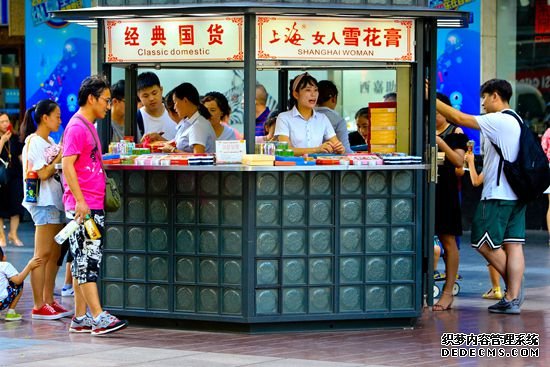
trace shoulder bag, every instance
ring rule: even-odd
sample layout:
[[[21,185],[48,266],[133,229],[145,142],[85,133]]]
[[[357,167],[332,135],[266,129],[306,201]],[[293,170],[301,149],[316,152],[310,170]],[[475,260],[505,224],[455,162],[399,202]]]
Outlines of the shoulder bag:
[[[99,156],[106,182],[106,188],[104,202],[104,210],[107,212],[116,212],[121,206],[121,197],[118,188],[114,179],[107,176],[105,168],[103,162],[101,151],[99,151]],[[98,149],[99,145],[92,131],[86,122],[79,118],[89,130],[96,144],[96,149]]]

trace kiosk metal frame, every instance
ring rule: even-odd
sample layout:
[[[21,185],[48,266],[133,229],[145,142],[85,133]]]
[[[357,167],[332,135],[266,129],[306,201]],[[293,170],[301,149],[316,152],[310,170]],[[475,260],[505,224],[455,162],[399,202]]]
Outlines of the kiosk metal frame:
[[[98,45],[105,44],[103,19],[166,17],[202,17],[208,15],[244,15],[244,62],[192,63],[188,62],[160,64],[161,68],[244,68],[245,121],[254,121],[256,70],[260,68],[278,68],[286,81],[288,69],[361,68],[377,66],[410,67],[410,154],[424,156],[426,164],[418,166],[308,168],[184,167],[176,169],[108,166],[122,187],[125,203],[120,211],[107,216],[106,254],[102,274],[101,292],[105,305],[118,315],[240,324],[249,330],[276,330],[292,328],[319,328],[412,325],[420,315],[425,303],[432,304],[432,286],[434,199],[436,175],[435,112],[435,84],[436,32],[438,26],[467,27],[470,14],[415,7],[318,5],[314,8],[291,4],[224,3],[218,4],[147,7],[102,7],[54,12],[57,17],[98,27]],[[412,18],[415,22],[415,61],[406,65],[366,62],[256,61],[256,15],[271,15],[358,18]],[[127,105],[127,133],[134,133],[132,121],[135,117],[135,83],[138,64],[125,64]],[[305,250],[293,255],[285,252],[283,237],[297,234],[303,235]],[[312,250],[313,236],[329,233],[330,249],[320,256]],[[260,249],[262,233],[279,235],[273,255]],[[360,236],[360,253],[347,252],[345,234],[349,230]],[[370,205],[376,210],[378,204],[389,211],[379,226],[370,216]],[[399,248],[395,238],[403,228],[410,231],[410,247]],[[245,124],[247,151],[254,151],[254,124]],[[301,205],[305,214],[300,225],[289,221],[288,213]],[[237,231],[241,250],[228,253],[226,246]],[[385,233],[383,249],[375,249],[370,242],[376,233]],[[359,220],[346,218],[347,204],[360,207]],[[105,63],[105,51],[100,47],[98,57],[103,71],[109,76],[111,64]],[[192,248],[184,250],[183,231],[193,234]],[[317,206],[329,210],[326,219],[313,218]],[[312,279],[326,268],[329,273],[327,281]],[[403,205],[412,211],[405,220],[398,215]],[[385,183],[381,192],[375,192],[371,180]],[[236,270],[238,282],[228,281],[228,272]],[[324,192],[316,184],[320,180],[329,184]],[[292,268],[306,273],[296,280]],[[430,80],[429,96],[425,96],[425,80]],[[236,222],[226,210],[239,212]],[[275,280],[265,280],[273,270]],[[372,297],[377,294],[383,298],[381,303]],[[207,237],[213,233],[215,239],[209,243]],[[156,67],[154,62],[139,67]],[[205,250],[204,246],[212,245],[215,250]],[[349,271],[362,273],[354,278]],[[235,193],[228,185],[238,185]],[[370,268],[382,275],[368,273]],[[353,190],[358,179],[361,186]]]

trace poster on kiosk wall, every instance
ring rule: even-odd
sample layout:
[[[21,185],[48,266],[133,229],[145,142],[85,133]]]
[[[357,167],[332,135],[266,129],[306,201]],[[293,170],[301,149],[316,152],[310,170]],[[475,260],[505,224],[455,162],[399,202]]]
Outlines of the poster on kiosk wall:
[[[65,126],[74,113],[78,110],[77,96],[81,81],[90,75],[91,69],[90,37],[91,33],[89,28],[75,24],[71,24],[51,16],[51,12],[59,10],[83,8],[90,6],[91,0],[26,0],[25,29],[26,34],[25,41],[26,63],[25,67],[26,83],[26,109],[43,99],[51,99],[59,104],[61,111],[62,126],[57,133],[51,133],[54,140],[59,141]]]
[[[482,112],[479,92],[481,83],[480,76],[481,69],[480,60],[480,13],[481,0],[460,0],[456,1],[442,0],[430,0],[430,7],[440,9],[465,11],[470,12],[473,21],[468,28],[459,28],[439,29],[437,40],[437,91],[448,96],[454,108],[469,114],[478,115]],[[474,149],[475,154],[480,154],[479,131],[467,128],[462,128],[469,138],[475,142]]]

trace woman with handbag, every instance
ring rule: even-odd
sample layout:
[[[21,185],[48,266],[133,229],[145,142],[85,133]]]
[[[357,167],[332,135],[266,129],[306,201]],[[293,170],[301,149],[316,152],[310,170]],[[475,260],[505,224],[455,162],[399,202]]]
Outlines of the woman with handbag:
[[[42,264],[32,270],[31,279],[34,302],[32,313],[32,319],[54,320],[72,315],[72,311],[67,310],[54,299],[53,295],[61,249],[54,240],[54,236],[64,227],[65,221],[64,209],[62,199],[63,191],[59,175],[55,165],[61,162],[61,147],[55,143],[49,135],[59,129],[61,122],[59,105],[51,100],[42,100],[27,110],[21,128],[21,140],[25,142],[22,154],[23,162],[24,177],[30,177],[28,173],[35,171],[38,177],[38,195],[29,193],[30,180],[25,180],[25,198],[22,204],[29,212],[35,225],[35,242],[34,257],[43,259]]]
[[[23,246],[23,242],[19,239],[17,231],[19,226],[20,217],[23,213],[23,208],[21,202],[23,197],[21,156],[22,146],[17,135],[12,130],[12,125],[8,115],[4,113],[0,113],[0,247],[6,247],[6,237],[4,231],[4,218],[9,218],[10,222],[9,231],[7,239],[9,243],[18,246]]]

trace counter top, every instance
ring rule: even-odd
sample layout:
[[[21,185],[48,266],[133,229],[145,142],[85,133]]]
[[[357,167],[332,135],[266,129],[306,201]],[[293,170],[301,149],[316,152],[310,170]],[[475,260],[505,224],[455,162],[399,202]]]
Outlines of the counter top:
[[[144,170],[157,171],[239,171],[244,172],[289,171],[336,171],[369,170],[429,170],[431,165],[423,164],[386,165],[367,166],[369,165],[338,165],[284,166],[251,166],[236,164],[219,165],[209,166],[204,165],[192,166],[176,166],[128,165],[115,165],[104,165],[107,170],[133,170],[140,171]]]

